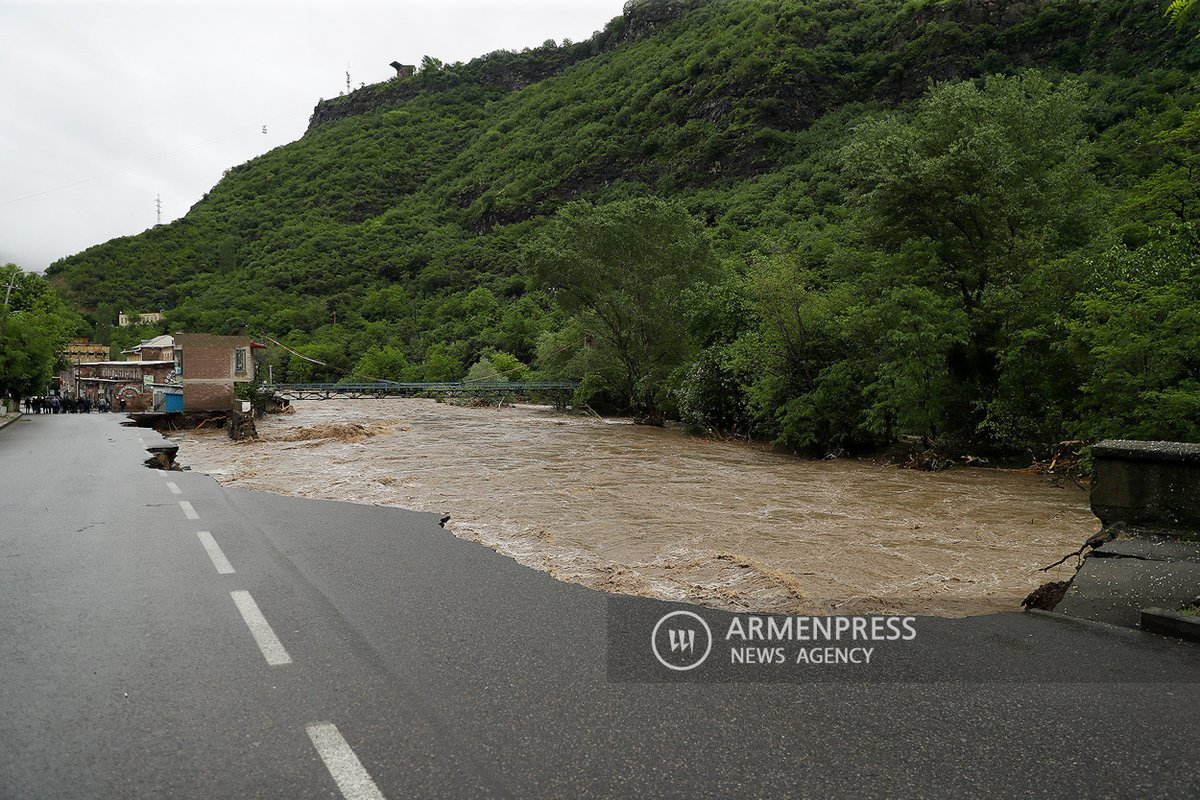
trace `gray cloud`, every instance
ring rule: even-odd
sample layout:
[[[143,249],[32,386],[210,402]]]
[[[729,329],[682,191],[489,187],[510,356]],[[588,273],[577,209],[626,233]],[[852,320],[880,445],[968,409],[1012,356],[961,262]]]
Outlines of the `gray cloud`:
[[[220,179],[222,171],[301,136],[316,100],[344,92],[347,63],[354,86],[389,79],[392,59],[416,64],[425,53],[453,63],[496,50],[534,47],[548,38],[582,40],[620,12],[621,0],[562,2],[440,0],[433,2],[347,0],[343,2],[307,3],[281,0],[116,2],[112,1],[8,0],[0,13],[0,260],[40,270],[53,261],[114,237],[139,233],[155,223],[155,195],[162,197],[164,223],[179,217]]]

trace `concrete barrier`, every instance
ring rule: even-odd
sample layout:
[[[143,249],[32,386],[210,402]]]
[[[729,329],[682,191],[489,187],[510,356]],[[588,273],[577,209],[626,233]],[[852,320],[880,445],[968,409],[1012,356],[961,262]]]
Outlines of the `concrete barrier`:
[[[1191,641],[1200,642],[1200,616],[1182,613],[1159,608],[1146,608],[1141,611],[1140,626],[1144,631],[1185,639]]]
[[[1091,492],[1091,508],[1106,527],[1121,523],[1135,530],[1188,539],[1200,539],[1200,444],[1119,440],[1106,440],[1093,446],[1094,476]]]

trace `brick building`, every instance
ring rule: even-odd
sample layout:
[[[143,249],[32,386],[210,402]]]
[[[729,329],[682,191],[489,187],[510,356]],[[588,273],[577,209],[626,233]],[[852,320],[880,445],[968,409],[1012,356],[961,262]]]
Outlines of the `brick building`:
[[[174,349],[176,369],[183,385],[183,406],[185,411],[200,410],[231,410],[234,404],[234,383],[254,381],[254,365],[251,357],[252,349],[259,347],[249,336],[220,336],[200,334],[180,334],[175,339]]]
[[[106,360],[109,355],[109,347],[103,344],[93,343],[85,337],[77,337],[64,347],[63,356],[68,363],[76,365],[86,362],[96,362]]]
[[[109,356],[109,347],[103,344],[93,343],[85,337],[76,337],[63,348],[62,355],[65,365],[60,371],[58,377],[58,384],[62,392],[67,395],[76,397],[81,396],[77,378],[78,368],[80,364],[99,362],[107,360]]]
[[[152,384],[165,384],[175,371],[175,361],[107,361],[83,363],[75,367],[77,391],[79,395],[88,397],[95,404],[102,398],[106,398],[114,408],[118,408],[121,400],[125,401],[127,411],[141,411],[151,408],[153,401]]]

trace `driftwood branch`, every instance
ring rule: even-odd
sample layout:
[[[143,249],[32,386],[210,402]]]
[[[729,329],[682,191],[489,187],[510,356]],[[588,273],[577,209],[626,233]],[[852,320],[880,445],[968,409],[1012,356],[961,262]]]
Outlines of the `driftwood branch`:
[[[1038,571],[1045,572],[1062,564],[1071,557],[1082,558],[1085,551],[1091,551],[1110,541],[1114,540],[1125,528],[1124,523],[1117,523],[1104,528],[1086,540],[1077,551],[1069,553],[1054,563],[1039,569]]]
[[[1046,572],[1064,563],[1072,557],[1081,558],[1086,545],[1084,545],[1076,551],[1067,554],[1057,561],[1049,565],[1042,567],[1037,571]]]

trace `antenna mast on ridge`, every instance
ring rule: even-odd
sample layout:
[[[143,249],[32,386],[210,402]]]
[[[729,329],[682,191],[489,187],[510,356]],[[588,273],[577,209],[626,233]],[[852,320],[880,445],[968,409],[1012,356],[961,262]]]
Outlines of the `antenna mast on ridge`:
[[[156,225],[161,225],[162,206],[161,201],[161,195],[156,195]]]

